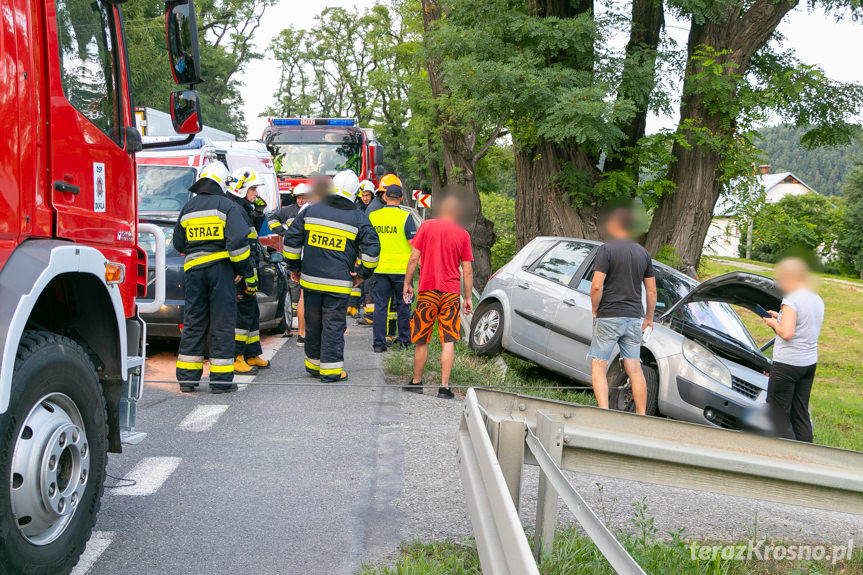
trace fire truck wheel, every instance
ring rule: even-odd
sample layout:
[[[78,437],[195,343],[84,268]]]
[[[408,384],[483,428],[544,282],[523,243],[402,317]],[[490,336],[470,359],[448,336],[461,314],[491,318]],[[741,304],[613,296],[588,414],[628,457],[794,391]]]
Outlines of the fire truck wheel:
[[[107,419],[104,400],[94,367],[84,349],[71,339],[46,331],[25,331],[17,352],[9,407],[0,417],[0,429],[4,446],[0,453],[0,573],[22,573],[55,574],[68,573],[77,562],[93,529],[102,497],[107,448]]]

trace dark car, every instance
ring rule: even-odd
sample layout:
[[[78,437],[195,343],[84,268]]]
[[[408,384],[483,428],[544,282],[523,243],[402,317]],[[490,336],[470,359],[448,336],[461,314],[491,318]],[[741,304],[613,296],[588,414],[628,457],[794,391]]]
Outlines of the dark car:
[[[148,212],[139,214],[139,221],[158,225],[164,232],[166,240],[166,275],[165,302],[160,310],[151,314],[142,314],[142,319],[147,323],[147,336],[151,339],[175,339],[180,337],[183,320],[184,292],[184,272],[183,267],[184,257],[173,248],[172,241],[173,229],[180,212]],[[257,296],[260,313],[260,330],[284,331],[291,323],[291,309],[287,278],[287,270],[282,253],[266,250],[258,244],[259,254],[259,289]],[[148,254],[149,276],[147,294],[142,300],[146,301],[151,295],[150,290],[154,280],[154,242],[151,235],[143,234],[139,236],[139,244]]]

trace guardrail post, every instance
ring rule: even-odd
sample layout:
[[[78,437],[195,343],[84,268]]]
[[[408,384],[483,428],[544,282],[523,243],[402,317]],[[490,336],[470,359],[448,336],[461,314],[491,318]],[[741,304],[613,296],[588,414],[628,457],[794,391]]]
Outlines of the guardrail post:
[[[558,506],[558,495],[544,474],[540,471],[537,502],[537,513],[536,518],[533,549],[535,557],[538,563],[542,555],[550,553],[553,548]],[[564,423],[554,414],[545,410],[538,410],[536,421],[536,436],[553,460],[555,464],[559,466],[562,460]]]
[[[498,435],[498,460],[511,497],[516,508],[520,513],[520,494],[524,461],[526,427],[523,422],[510,420],[503,420],[499,422]]]

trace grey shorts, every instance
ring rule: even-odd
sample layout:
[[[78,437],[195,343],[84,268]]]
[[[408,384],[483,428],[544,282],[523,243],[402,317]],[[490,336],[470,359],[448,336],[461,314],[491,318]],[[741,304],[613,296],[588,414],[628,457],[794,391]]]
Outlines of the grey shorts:
[[[640,353],[642,332],[641,331],[642,319],[620,317],[618,318],[594,318],[593,333],[589,354],[591,358],[603,361],[610,361],[615,344],[619,345],[621,359],[640,359]]]

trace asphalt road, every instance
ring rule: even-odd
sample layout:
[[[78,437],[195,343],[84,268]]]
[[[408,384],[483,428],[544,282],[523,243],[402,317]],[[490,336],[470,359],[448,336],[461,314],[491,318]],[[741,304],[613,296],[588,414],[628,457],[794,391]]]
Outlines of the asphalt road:
[[[295,347],[295,340],[270,337],[265,342],[266,353],[275,354],[273,365],[236,394],[180,394],[174,384],[148,384],[139,412],[138,429],[149,435],[140,445],[125,446],[125,453],[109,457],[108,472],[118,478],[132,478],[136,484],[108,479],[117,488],[107,489],[95,532],[75,575],[198,574],[351,574],[364,563],[391,560],[401,540],[460,538],[471,534],[456,458],[456,436],[462,401],[404,393],[384,383],[379,355],[371,353],[371,330],[352,326],[348,331],[346,356],[351,382],[364,387],[322,386],[304,375],[302,349]],[[661,537],[680,528],[698,539],[737,541],[754,534],[797,541],[846,543],[851,538],[863,545],[863,518],[579,474],[568,474],[594,508],[612,527],[632,529],[633,503],[644,501]],[[524,474],[522,519],[525,526],[534,523],[537,470],[529,467]],[[147,380],[171,379],[174,358],[168,350],[149,359]],[[560,521],[573,521],[561,505]]]
[[[272,365],[240,392],[220,396],[204,392],[181,394],[173,384],[148,384],[139,412],[138,429],[149,434],[143,442],[109,458],[108,471],[112,476],[136,480],[137,484],[106,490],[95,534],[77,573],[132,575],[162,573],[205,574],[354,573],[365,559],[391,551],[401,539],[400,514],[391,504],[401,491],[401,445],[398,435],[400,391],[384,385],[378,356],[373,355],[366,329],[348,333],[347,355],[352,383],[379,384],[374,387],[322,387],[304,374],[302,349],[294,346],[295,339],[270,338],[265,346],[271,350],[284,342]],[[171,372],[172,354],[162,352],[149,363],[148,379],[160,379]],[[301,386],[265,385],[276,381],[306,384]],[[109,480],[112,484],[126,485],[130,482]]]

